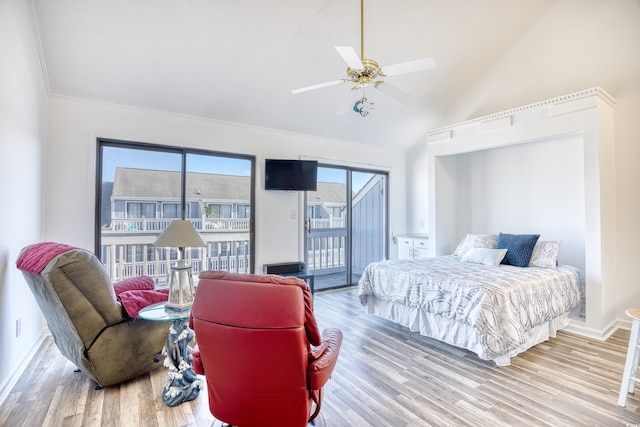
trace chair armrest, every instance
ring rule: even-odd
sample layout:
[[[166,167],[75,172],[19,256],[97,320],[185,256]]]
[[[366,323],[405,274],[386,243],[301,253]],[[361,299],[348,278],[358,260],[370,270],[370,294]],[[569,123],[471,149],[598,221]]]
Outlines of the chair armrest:
[[[194,370],[196,374],[203,375],[204,375],[204,368],[202,362],[201,354],[198,345],[197,345],[193,347],[191,355],[192,355],[192,365]]]
[[[312,360],[308,367],[309,383],[309,390],[319,390],[324,386],[330,377],[337,361],[343,337],[342,331],[335,328],[327,328],[322,333],[322,342],[316,351],[312,351]]]

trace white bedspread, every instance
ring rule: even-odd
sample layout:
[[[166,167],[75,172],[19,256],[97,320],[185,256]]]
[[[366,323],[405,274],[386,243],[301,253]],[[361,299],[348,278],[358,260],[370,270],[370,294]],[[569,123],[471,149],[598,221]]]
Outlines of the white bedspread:
[[[452,321],[466,323],[479,333],[484,357],[491,359],[507,354],[525,342],[527,330],[569,311],[582,302],[584,295],[584,277],[576,267],[560,266],[556,268],[545,268],[533,267],[523,268],[505,265],[493,266],[463,263],[451,255],[425,259],[384,261],[370,264],[365,270],[359,282],[358,292],[362,304],[366,305],[368,296],[374,294],[376,298],[414,307],[418,307],[427,312],[439,315]]]

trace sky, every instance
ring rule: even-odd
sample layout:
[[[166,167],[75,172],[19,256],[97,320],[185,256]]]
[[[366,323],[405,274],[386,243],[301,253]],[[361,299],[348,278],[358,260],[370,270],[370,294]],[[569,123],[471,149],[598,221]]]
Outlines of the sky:
[[[113,182],[117,166],[122,167],[157,170],[176,171],[181,170],[181,153],[173,152],[164,152],[117,147],[103,146],[103,182]],[[251,176],[251,161],[247,159],[231,157],[187,153],[187,168],[188,172],[211,173],[228,175]],[[346,182],[346,174],[344,168],[318,167],[318,182],[333,182],[342,183]],[[354,172],[352,176],[353,190],[357,192],[364,186],[373,175],[373,173],[359,172]]]

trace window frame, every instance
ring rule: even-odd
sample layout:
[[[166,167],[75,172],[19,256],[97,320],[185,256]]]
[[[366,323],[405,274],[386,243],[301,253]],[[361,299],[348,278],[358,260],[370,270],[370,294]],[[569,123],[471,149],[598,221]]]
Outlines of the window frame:
[[[249,205],[255,207],[256,197],[256,157],[251,155],[193,148],[141,142],[130,141],[108,138],[96,137],[96,162],[95,195],[94,236],[94,253],[102,254],[101,207],[101,203],[103,195],[102,183],[103,169],[103,147],[109,147],[170,153],[181,155],[181,162],[180,217],[175,219],[190,218],[189,206],[186,202],[187,155],[199,155],[246,160],[250,162],[250,196]],[[249,254],[250,259],[249,268],[250,273],[255,273],[255,209],[250,209],[249,243],[250,247]],[[154,209],[156,217],[163,216],[162,203]],[[142,201],[130,200],[134,203],[142,203]]]

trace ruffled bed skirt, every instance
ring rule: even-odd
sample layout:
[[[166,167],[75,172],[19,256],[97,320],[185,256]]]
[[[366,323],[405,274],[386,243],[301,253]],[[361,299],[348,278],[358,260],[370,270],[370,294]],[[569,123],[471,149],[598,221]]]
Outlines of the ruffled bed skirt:
[[[481,338],[477,331],[472,326],[452,320],[436,314],[426,312],[418,307],[411,307],[390,301],[381,300],[369,294],[367,299],[366,310],[368,314],[374,314],[398,324],[407,327],[413,332],[418,332],[422,335],[444,342],[451,345],[469,350],[477,354],[482,360],[491,360],[499,366],[508,366],[511,362],[511,358],[542,342],[555,337],[557,331],[564,328],[570,323],[569,311],[551,320],[537,326],[528,331],[525,342],[507,354],[492,358],[488,356],[481,343]]]

